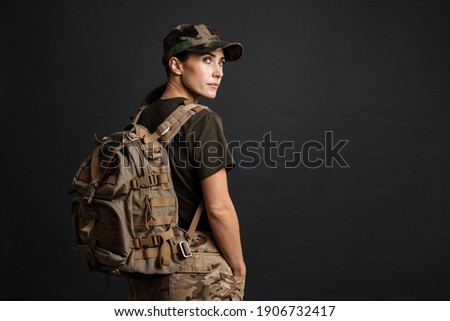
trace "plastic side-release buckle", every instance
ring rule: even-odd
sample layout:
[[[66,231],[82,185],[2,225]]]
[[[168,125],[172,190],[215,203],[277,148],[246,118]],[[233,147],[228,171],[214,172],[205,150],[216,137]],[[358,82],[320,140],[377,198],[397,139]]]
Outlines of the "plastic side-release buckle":
[[[184,241],[181,241],[178,245],[182,254],[183,257],[186,258],[190,257],[192,256],[192,252],[188,243],[189,242]]]
[[[91,204],[93,199],[95,195],[96,188],[98,187],[98,182],[93,183],[95,184],[90,184],[89,189],[85,196],[83,197],[83,201],[88,204]]]

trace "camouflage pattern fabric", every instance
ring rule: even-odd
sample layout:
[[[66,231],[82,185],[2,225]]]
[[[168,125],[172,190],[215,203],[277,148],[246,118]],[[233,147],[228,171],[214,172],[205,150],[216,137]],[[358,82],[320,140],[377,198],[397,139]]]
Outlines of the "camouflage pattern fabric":
[[[243,53],[243,46],[238,42],[230,42],[222,41],[221,37],[215,29],[209,26],[202,24],[181,24],[172,30],[164,39],[164,51],[162,61],[163,65],[166,65],[170,57],[174,56],[184,51],[203,53],[211,52],[218,49],[223,49],[226,61],[234,61],[239,59]]]
[[[129,285],[129,300],[183,301],[195,300],[208,301],[242,301],[244,296],[245,278],[237,281],[233,278],[231,269],[228,264],[219,252],[217,245],[211,234],[203,232],[197,232],[196,236],[192,245],[193,256],[187,259],[179,271],[170,275],[153,275],[143,278],[137,279],[127,278]]]

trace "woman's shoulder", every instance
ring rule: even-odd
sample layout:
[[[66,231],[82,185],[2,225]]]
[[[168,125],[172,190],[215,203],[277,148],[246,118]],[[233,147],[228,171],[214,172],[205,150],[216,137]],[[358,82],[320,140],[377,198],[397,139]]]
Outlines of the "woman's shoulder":
[[[204,108],[203,109],[195,114],[191,117],[191,124],[208,121],[213,122],[218,122],[222,123],[221,117],[218,113],[207,106],[203,105],[200,105]]]
[[[200,111],[193,115],[190,120],[186,124],[187,132],[191,132],[196,131],[203,130],[206,128],[210,129],[214,129],[222,131],[223,129],[222,118],[218,113],[206,106],[202,105],[204,108]]]

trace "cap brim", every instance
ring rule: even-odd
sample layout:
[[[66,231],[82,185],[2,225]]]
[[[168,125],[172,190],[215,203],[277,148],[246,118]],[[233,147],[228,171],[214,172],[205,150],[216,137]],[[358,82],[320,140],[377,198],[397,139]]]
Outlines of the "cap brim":
[[[235,61],[241,58],[243,54],[243,47],[241,43],[237,42],[227,42],[222,41],[218,42],[214,42],[207,47],[201,45],[189,48],[187,51],[195,52],[200,53],[206,53],[220,49],[223,49],[226,61]]]

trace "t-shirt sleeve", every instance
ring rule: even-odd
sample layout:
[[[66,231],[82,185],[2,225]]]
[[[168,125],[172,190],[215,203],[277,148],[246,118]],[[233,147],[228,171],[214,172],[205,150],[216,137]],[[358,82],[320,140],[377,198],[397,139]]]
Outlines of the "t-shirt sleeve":
[[[210,110],[204,110],[197,115],[189,129],[188,134],[188,138],[190,145],[194,148],[191,152],[192,159],[200,180],[202,180],[214,174],[223,168],[224,168],[228,171],[234,167],[235,165],[233,158],[223,131],[223,125],[220,116],[216,113]]]

